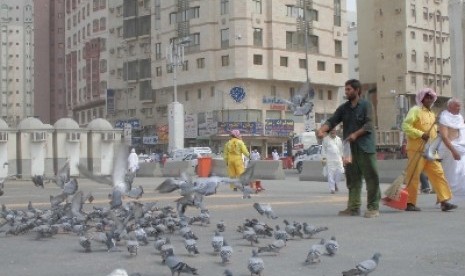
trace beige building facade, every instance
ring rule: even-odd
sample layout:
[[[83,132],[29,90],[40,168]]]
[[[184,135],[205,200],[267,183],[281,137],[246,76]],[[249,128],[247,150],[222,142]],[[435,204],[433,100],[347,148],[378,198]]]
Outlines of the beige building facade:
[[[34,33],[33,0],[1,0],[0,3],[0,116],[10,127],[14,127],[23,119],[27,117],[34,116]]]
[[[377,0],[357,0],[357,13],[365,16],[359,16],[357,25],[359,46],[360,77],[369,98],[373,101],[377,114],[376,123],[379,130],[398,129],[409,107],[415,104],[414,96],[417,91],[424,87],[429,87],[434,89],[440,97],[436,105],[439,109],[443,105],[445,100],[451,96],[451,78],[450,39],[448,9],[448,1],[436,0],[393,0],[389,1]]]
[[[200,139],[209,139],[213,145],[221,145],[227,137],[227,129],[252,123],[257,127],[244,135],[246,140],[251,146],[267,147],[279,144],[289,139],[266,131],[271,120],[288,119],[294,121],[294,132],[304,132],[303,117],[294,116],[281,99],[288,99],[304,91],[298,91],[306,81],[306,60],[304,36],[298,32],[297,18],[304,14],[293,0],[262,1],[258,0],[242,1],[182,1],[155,1],[154,24],[152,31],[152,79],[154,115],[157,119],[155,128],[167,123],[167,103],[173,102],[173,69],[167,65],[166,53],[170,43],[180,43],[182,37],[188,37],[189,41],[184,48],[184,61],[177,69],[177,100],[183,104],[186,114],[197,118],[198,131],[196,137],[186,135],[186,145],[198,143]],[[343,86],[348,75],[347,54],[347,27],[345,17],[345,1],[333,1],[315,0],[308,2],[307,20],[309,25],[308,70],[310,82],[314,88],[315,117],[318,124],[328,114],[332,113],[339,103],[339,88]]]

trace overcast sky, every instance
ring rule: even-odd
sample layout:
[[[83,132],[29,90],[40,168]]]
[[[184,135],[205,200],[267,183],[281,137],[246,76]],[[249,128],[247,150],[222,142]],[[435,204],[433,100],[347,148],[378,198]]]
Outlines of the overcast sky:
[[[356,11],[356,0],[347,0],[347,10],[352,11]]]

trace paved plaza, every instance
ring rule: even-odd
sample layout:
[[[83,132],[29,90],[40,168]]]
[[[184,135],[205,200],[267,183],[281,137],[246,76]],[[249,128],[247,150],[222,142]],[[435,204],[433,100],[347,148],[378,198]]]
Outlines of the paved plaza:
[[[400,212],[381,205],[379,218],[368,219],[361,217],[337,217],[338,211],[345,209],[347,192],[344,183],[336,195],[330,195],[326,182],[299,181],[295,171],[287,171],[285,180],[264,180],[263,185],[266,190],[249,199],[242,199],[240,193],[231,191],[227,185],[220,187],[217,194],[207,197],[205,201],[211,216],[211,224],[207,226],[192,225],[192,229],[199,237],[198,243],[200,254],[195,256],[188,255],[180,235],[174,234],[171,239],[177,256],[190,265],[198,268],[199,275],[221,275],[226,267],[236,275],[248,275],[247,262],[253,248],[235,229],[247,218],[257,218],[273,227],[278,224],[283,228],[283,220],[305,222],[318,226],[327,226],[330,230],[320,233],[311,239],[295,239],[288,242],[279,255],[267,254],[260,255],[266,265],[263,275],[273,276],[278,275],[341,275],[341,271],[351,269],[360,261],[370,258],[376,252],[382,253],[378,269],[370,275],[399,276],[465,276],[465,205],[450,213],[442,212],[436,204],[435,195],[420,195],[418,205],[423,212]],[[17,236],[10,236],[0,233],[0,275],[62,275],[106,275],[117,268],[123,268],[130,273],[138,272],[142,275],[171,275],[169,268],[161,264],[161,258],[154,248],[152,238],[148,246],[141,246],[137,256],[130,256],[124,244],[120,244],[121,252],[108,253],[104,245],[92,244],[92,253],[84,253],[75,234],[59,234],[49,239],[35,240],[33,233]],[[11,209],[25,209],[29,200],[37,208],[50,208],[49,196],[58,194],[61,190],[53,183],[47,183],[44,189],[34,187],[31,181],[10,181],[5,184],[5,194],[0,197],[0,202]],[[334,257],[321,256],[321,264],[305,265],[304,261],[311,245],[318,243],[320,238],[328,239],[334,235],[337,239],[341,248]],[[226,221],[226,230],[223,235],[234,249],[231,263],[222,266],[219,256],[212,253],[211,241],[216,224],[221,220]],[[171,205],[178,196],[177,192],[161,195],[153,190],[164,178],[136,178],[134,186],[142,185],[146,194],[138,201],[145,202],[157,201],[159,206]],[[96,199],[92,205],[108,206],[109,186],[92,182],[86,179],[79,179],[79,189],[85,193],[92,191]],[[253,202],[270,203],[279,218],[274,221],[260,216],[252,207]],[[268,245],[272,238],[260,239],[260,246]],[[188,209],[187,215],[192,216],[200,212],[196,209]],[[83,208],[87,211],[93,207],[87,203]],[[382,191],[389,186],[382,183]],[[363,194],[364,203],[367,197]]]

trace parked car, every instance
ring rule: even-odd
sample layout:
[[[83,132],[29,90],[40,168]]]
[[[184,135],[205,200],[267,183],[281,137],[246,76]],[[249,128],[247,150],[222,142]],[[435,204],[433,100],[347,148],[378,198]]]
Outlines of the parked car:
[[[301,171],[302,173],[303,161],[320,161],[321,159],[321,152],[322,146],[320,145],[313,145],[308,148],[309,149],[304,150],[302,154],[297,156],[294,161],[294,165],[300,175]]]

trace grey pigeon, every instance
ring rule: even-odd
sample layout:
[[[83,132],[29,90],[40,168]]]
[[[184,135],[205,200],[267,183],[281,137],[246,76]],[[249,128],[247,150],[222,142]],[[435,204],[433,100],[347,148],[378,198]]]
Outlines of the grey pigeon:
[[[192,239],[185,239],[184,242],[185,247],[189,254],[199,254],[198,248],[196,242],[196,240]]]
[[[260,215],[266,215],[267,218],[276,219],[279,217],[275,215],[270,204],[256,203],[254,203],[253,206],[257,211]]]
[[[178,276],[182,273],[192,274],[194,275],[198,275],[197,270],[196,268],[190,266],[183,262],[176,256],[175,256],[173,252],[169,252],[167,256],[165,261],[166,265],[170,268],[172,275],[173,276],[174,276],[176,272]]]
[[[312,237],[320,232],[328,230],[328,227],[318,227],[311,225],[310,225],[305,222],[301,225],[303,225],[303,232],[306,236],[307,234],[307,238],[312,238]]]
[[[223,236],[220,235],[218,231],[215,231],[215,233],[212,239],[211,245],[212,245],[214,253],[215,252],[220,252],[220,250],[223,245],[224,240]]]
[[[136,240],[128,240],[127,243],[127,249],[131,256],[132,255],[134,254],[137,255],[139,246],[139,242]]]
[[[233,276],[233,274],[230,270],[226,269],[223,274],[223,275],[228,276]]]
[[[40,175],[34,175],[32,178],[32,180],[35,186],[38,187],[44,188],[44,180],[45,180],[44,176]]]
[[[76,179],[74,178],[64,183],[63,189],[63,193],[68,196],[73,195],[77,192],[78,188],[78,183]]]
[[[224,232],[226,227],[226,226],[223,220],[222,220],[218,223],[217,223],[216,227],[219,233],[220,232]]]
[[[144,191],[142,186],[138,186],[140,187],[134,187],[128,192],[126,194],[128,197],[138,199],[144,194]]]
[[[262,253],[266,252],[275,253],[279,253],[279,252],[282,248],[286,246],[286,242],[284,240],[278,239],[280,240],[275,240],[270,244],[264,247],[259,247],[257,253]]]
[[[113,189],[111,194],[109,195],[110,197],[110,203],[111,209],[116,209],[122,206],[122,196],[121,191],[117,189]]]
[[[232,255],[233,251],[232,247],[228,244],[226,240],[224,240],[223,243],[223,245],[220,250],[220,256],[223,264],[229,262]]]
[[[278,239],[285,240],[285,241],[289,240],[289,236],[287,232],[285,230],[281,230],[278,224],[277,226],[276,224],[274,234],[275,239]]]
[[[169,237],[167,237],[164,244],[161,246],[161,250],[160,250],[162,258],[162,262],[165,263],[166,261],[167,256],[170,254],[174,254],[174,248],[172,245]]]
[[[320,257],[322,254],[323,250],[323,246],[324,240],[321,241],[320,244],[316,244],[312,245],[308,253],[306,258],[305,263],[310,264],[320,263]]]
[[[0,178],[0,195],[1,197],[4,193],[4,188],[5,178]]]
[[[166,245],[166,239],[162,237],[156,237],[154,244],[155,249],[160,252],[161,252],[162,247],[165,243]]]
[[[63,189],[65,185],[65,183],[69,181],[70,179],[70,171],[69,160],[66,160],[62,167],[59,169],[55,177],[54,181],[56,184],[58,186]]]
[[[90,238],[85,235],[81,235],[79,238],[79,244],[84,248],[85,252],[91,252],[91,242]]]
[[[342,272],[342,276],[348,276],[363,275],[365,276],[372,272],[377,268],[381,254],[379,253],[375,253],[372,258],[361,262],[357,264],[355,268],[347,271]]]
[[[243,232],[243,238],[251,243],[251,245],[252,247],[254,243],[258,244],[259,243],[258,238],[256,232],[252,229],[249,228]]]
[[[257,251],[256,250],[252,250],[252,256],[249,258],[247,267],[251,274],[251,276],[255,274],[260,276],[262,272],[264,269],[264,263],[262,259],[258,257]]]
[[[298,229],[297,229],[295,225],[291,225],[285,218],[283,221],[285,225],[285,229],[284,229],[293,239],[295,235],[296,236],[300,236],[298,237],[303,238],[303,233]]]
[[[336,253],[339,247],[339,245],[337,241],[336,240],[335,236],[332,236],[330,240],[329,241],[325,241],[324,245],[326,249],[327,253],[327,255],[332,256],[334,256]]]
[[[52,208],[57,206],[59,205],[66,200],[67,196],[66,194],[62,193],[60,194],[55,196],[51,196],[50,194],[50,201]]]

